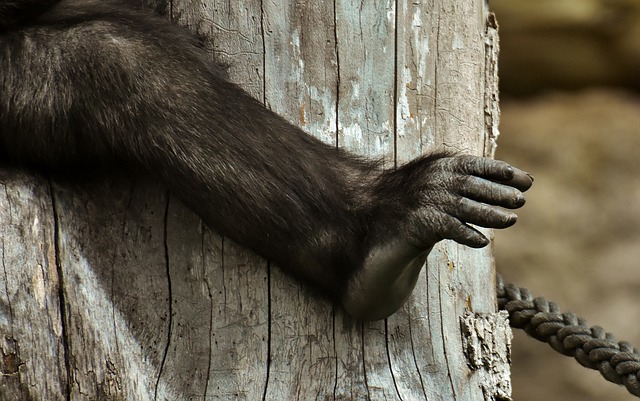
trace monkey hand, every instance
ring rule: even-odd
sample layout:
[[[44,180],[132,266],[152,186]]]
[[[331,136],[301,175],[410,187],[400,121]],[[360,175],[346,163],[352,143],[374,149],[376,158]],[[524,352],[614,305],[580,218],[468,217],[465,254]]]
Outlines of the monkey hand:
[[[384,198],[397,197],[400,188],[403,194],[394,210],[405,211],[402,230],[407,241],[413,246],[419,249],[428,249],[441,239],[452,239],[461,244],[476,248],[488,245],[489,240],[469,224],[492,228],[507,228],[516,223],[517,215],[504,209],[515,209],[524,205],[525,199],[523,194],[532,184],[531,176],[503,162],[481,157],[465,156],[453,157],[436,155],[418,160],[389,173],[389,177],[381,177],[378,189]],[[389,193],[391,188],[395,188],[395,194]],[[389,202],[385,200],[380,202],[386,206]],[[395,181],[390,187],[388,181]]]
[[[383,173],[374,186],[372,197],[374,201],[368,224],[369,229],[363,266],[352,277],[343,296],[343,304],[349,313],[364,320],[374,320],[388,316],[402,305],[415,285],[416,280],[429,252],[436,243],[443,239],[451,239],[468,246],[477,248],[488,245],[490,241],[471,224],[491,228],[506,228],[516,223],[517,215],[505,209],[514,209],[523,206],[525,202],[524,192],[532,185],[532,176],[503,162],[481,157],[437,154],[418,159],[396,170]]]

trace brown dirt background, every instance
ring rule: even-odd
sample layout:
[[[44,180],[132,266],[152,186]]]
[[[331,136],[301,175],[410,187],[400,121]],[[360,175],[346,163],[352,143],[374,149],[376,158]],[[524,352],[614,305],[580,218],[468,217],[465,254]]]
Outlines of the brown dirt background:
[[[496,156],[526,170],[535,176],[534,186],[527,194],[527,204],[521,212],[518,224],[509,230],[496,232],[495,251],[497,268],[505,278],[559,303],[563,310],[571,310],[615,334],[618,339],[640,345],[640,94],[640,0],[541,0],[535,1],[497,0],[491,2],[501,27],[502,50],[500,71],[503,93],[501,135]],[[516,332],[513,349],[513,373],[514,401],[548,400],[582,401],[609,400],[637,400],[622,387],[606,382],[597,372],[585,369],[572,359],[556,353],[547,346]]]

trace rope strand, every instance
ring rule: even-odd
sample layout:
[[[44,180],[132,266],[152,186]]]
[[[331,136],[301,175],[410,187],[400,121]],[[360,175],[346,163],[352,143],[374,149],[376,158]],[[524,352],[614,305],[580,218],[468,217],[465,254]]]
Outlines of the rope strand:
[[[640,351],[625,341],[616,342],[614,336],[598,326],[589,327],[584,319],[570,312],[562,313],[558,305],[541,297],[533,298],[529,290],[517,286],[513,284],[505,284],[502,278],[499,274],[496,283],[499,309],[508,311],[510,324],[514,328],[523,329],[528,335],[540,341],[548,343],[553,349],[564,355],[574,357],[582,366],[599,371],[606,380],[618,384],[624,385],[629,392],[640,399]]]

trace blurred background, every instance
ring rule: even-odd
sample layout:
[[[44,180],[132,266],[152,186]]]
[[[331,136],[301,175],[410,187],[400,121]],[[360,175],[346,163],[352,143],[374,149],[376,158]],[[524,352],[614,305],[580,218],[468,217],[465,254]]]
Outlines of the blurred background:
[[[529,288],[533,293],[558,302],[563,310],[573,311],[585,318],[590,325],[600,325],[620,339],[640,346],[640,0],[489,0],[500,26],[501,46],[500,65],[502,120],[497,156],[533,174],[536,182],[527,197],[528,201],[515,227],[496,233],[495,250],[497,268],[507,280]],[[547,346],[515,331],[513,350],[513,373],[514,401],[550,400],[579,401],[637,400],[620,387],[603,380],[597,372],[582,368],[572,359],[556,353]]]

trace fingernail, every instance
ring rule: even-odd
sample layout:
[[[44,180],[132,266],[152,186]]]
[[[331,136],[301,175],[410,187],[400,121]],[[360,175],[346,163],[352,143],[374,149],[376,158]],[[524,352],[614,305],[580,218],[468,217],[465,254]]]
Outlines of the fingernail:
[[[508,227],[512,226],[513,225],[517,222],[518,217],[517,215],[513,213],[509,213],[506,219],[505,226]]]
[[[515,174],[515,171],[513,167],[512,166],[508,166],[505,170],[505,179],[509,180],[513,178]]]

